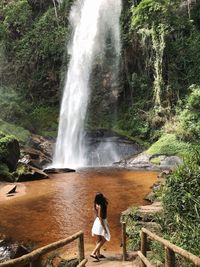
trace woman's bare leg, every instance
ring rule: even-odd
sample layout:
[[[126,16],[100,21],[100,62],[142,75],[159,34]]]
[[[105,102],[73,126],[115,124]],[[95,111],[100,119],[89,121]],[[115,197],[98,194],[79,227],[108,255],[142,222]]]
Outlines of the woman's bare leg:
[[[101,245],[97,251],[96,253],[99,258],[100,255],[100,250],[102,246],[103,246],[106,241],[107,240],[103,237],[101,241]]]
[[[96,249],[97,245],[101,242],[102,238],[102,236],[98,235],[96,235],[96,246],[94,250],[92,251],[91,255],[95,255],[96,257]]]
[[[102,236],[98,236],[96,244],[97,247],[97,244],[101,242],[102,240]],[[100,254],[100,248],[97,252],[96,250],[96,255],[99,256]]]
[[[99,241],[96,245],[95,249],[92,251],[92,255],[94,255],[99,256],[100,254],[100,249],[104,244],[106,241],[106,240],[103,236],[99,236],[99,240],[98,238]]]

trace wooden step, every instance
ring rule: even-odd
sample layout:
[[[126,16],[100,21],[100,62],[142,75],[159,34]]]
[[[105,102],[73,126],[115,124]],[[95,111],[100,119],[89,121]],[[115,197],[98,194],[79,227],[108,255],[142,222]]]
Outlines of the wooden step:
[[[88,255],[86,257],[88,260],[86,267],[93,267],[97,266],[104,267],[104,266],[109,267],[139,267],[139,265],[135,261],[133,257],[131,260],[126,261],[122,261],[122,257],[121,255],[117,255],[103,254],[107,257],[105,258],[100,260],[99,262],[92,258]]]

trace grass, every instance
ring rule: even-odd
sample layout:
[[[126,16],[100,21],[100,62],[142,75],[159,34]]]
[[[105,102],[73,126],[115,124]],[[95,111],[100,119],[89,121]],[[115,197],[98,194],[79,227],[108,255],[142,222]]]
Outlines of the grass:
[[[182,157],[184,157],[190,153],[191,148],[191,144],[188,143],[180,140],[179,141],[175,134],[163,134],[160,139],[156,142],[146,151],[148,155],[162,154],[170,156],[175,155]],[[156,157],[155,160],[156,162]]]

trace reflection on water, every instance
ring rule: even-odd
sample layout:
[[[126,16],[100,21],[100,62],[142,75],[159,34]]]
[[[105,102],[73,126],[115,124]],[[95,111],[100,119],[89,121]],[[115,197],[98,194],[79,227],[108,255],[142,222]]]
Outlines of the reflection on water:
[[[98,169],[84,169],[74,173],[69,173],[52,175],[50,179],[46,180],[29,182],[24,183],[26,187],[26,194],[16,198],[10,198],[5,201],[0,201],[0,232],[12,237],[17,240],[22,241],[32,240],[40,246],[53,242],[66,237],[80,230],[84,230],[86,248],[89,249],[94,245],[94,239],[91,235],[91,229],[94,218],[93,209],[93,202],[94,196],[97,191],[102,191],[109,200],[108,217],[112,239],[106,246],[108,250],[119,251],[121,242],[119,217],[121,212],[131,205],[140,205],[145,203],[143,199],[145,195],[149,192],[151,186],[156,180],[157,173],[153,172],[130,171],[115,169],[102,168]]]

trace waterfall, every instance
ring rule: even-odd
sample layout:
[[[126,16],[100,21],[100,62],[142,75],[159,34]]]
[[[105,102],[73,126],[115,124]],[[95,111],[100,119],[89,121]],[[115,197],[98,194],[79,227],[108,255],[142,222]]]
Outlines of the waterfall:
[[[58,133],[53,161],[53,166],[58,167],[69,167],[73,168],[87,165],[86,145],[84,139],[84,125],[90,94],[89,80],[93,65],[96,57],[102,54],[105,48],[107,35],[110,34],[113,41],[117,56],[120,52],[120,36],[119,21],[121,10],[121,0],[76,0],[73,5],[70,14],[70,22],[72,26],[72,37],[68,45],[68,52],[70,56],[70,60],[66,76],[61,106]]]

